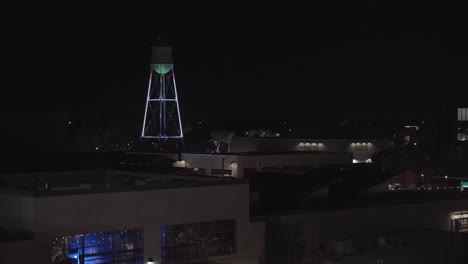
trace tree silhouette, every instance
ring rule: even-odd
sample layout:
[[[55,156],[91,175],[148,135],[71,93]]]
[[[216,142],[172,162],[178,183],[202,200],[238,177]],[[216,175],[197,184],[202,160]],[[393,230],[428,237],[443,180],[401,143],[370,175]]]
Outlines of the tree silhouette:
[[[211,139],[209,141],[213,143],[216,147],[216,152],[220,154],[221,149],[221,145],[224,144],[228,147],[228,152],[230,152],[232,141],[233,136],[235,135],[235,131],[217,130],[213,130],[215,131],[211,131],[210,135]]]

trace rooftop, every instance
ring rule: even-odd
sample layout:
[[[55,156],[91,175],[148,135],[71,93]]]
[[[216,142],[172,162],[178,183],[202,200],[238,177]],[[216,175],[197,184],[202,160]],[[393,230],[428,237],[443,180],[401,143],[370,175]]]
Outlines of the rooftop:
[[[118,171],[112,170],[83,170],[81,171],[63,171],[31,173],[18,173],[0,174],[0,192],[7,193],[12,193],[20,195],[37,197],[46,196],[55,196],[100,193],[136,191],[165,189],[186,188],[240,184],[246,184],[246,180],[224,177],[216,177],[149,173],[141,172]]]

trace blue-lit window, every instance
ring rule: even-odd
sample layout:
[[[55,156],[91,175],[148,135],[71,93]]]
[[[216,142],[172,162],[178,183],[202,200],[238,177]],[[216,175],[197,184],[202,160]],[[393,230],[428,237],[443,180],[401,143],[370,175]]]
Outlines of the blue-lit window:
[[[162,226],[162,261],[165,263],[170,263],[221,255],[227,255],[236,253],[236,224],[234,220],[224,220],[220,221],[196,223],[179,225]]]
[[[82,234],[62,237],[57,237],[53,239],[52,258],[52,264],[101,264],[108,263],[131,264],[143,264],[143,256],[142,252],[143,246],[143,230],[123,230],[111,232],[102,232]]]

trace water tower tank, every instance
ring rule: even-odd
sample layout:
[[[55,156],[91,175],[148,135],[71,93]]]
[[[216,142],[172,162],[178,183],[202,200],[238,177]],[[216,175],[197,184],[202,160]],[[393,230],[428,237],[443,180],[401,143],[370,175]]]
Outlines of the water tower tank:
[[[158,73],[161,74],[165,74],[169,72],[171,70],[174,63],[172,52],[172,47],[167,47],[155,46],[157,47],[152,47],[152,54],[151,65],[154,70]]]

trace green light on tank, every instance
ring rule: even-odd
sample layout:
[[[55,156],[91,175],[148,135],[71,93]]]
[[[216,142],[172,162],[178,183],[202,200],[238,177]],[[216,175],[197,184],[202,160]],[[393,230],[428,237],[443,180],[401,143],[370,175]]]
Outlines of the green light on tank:
[[[464,188],[468,188],[468,182],[466,181],[461,181],[461,187]]]
[[[153,70],[162,75],[166,74],[167,73],[171,70],[172,70],[173,65],[171,64],[152,64],[151,66]]]

